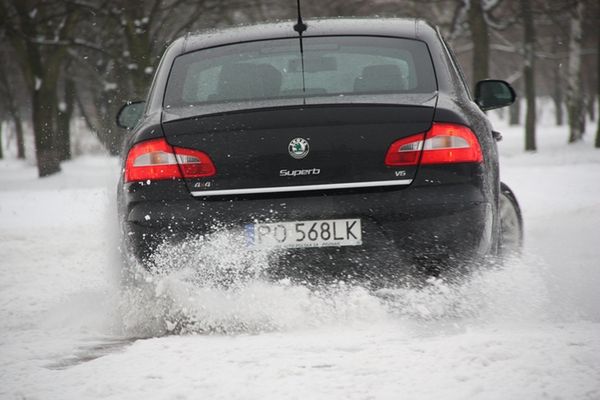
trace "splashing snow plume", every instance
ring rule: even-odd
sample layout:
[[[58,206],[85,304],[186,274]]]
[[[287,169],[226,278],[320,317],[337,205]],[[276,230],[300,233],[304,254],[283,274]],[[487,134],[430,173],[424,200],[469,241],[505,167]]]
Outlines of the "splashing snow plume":
[[[136,337],[147,337],[174,334],[234,334],[303,329],[329,325],[372,323],[390,320],[405,320],[411,322],[448,321],[491,322],[501,320],[530,320],[548,317],[548,298],[541,268],[536,262],[525,263],[515,258],[501,267],[481,268],[455,283],[432,277],[421,284],[374,290],[368,289],[359,284],[340,281],[319,285],[300,283],[287,279],[275,281],[266,279],[264,273],[277,254],[245,249],[238,234],[223,231],[209,236],[192,239],[176,245],[163,245],[154,257],[154,269],[150,274],[137,267],[136,278],[123,289],[120,308],[124,334]]]
[[[207,237],[202,237],[174,245],[164,245],[153,258],[154,266],[152,273],[139,273],[137,281],[125,291],[122,305],[125,328],[131,334],[143,336],[176,333],[254,333],[312,326],[330,322],[366,318],[374,312],[383,315],[376,298],[360,287],[349,287],[340,282],[320,290],[301,285],[295,285],[285,279],[275,282],[264,280],[264,272],[275,254],[263,251],[252,251],[240,246],[240,236],[229,232],[220,232]]]

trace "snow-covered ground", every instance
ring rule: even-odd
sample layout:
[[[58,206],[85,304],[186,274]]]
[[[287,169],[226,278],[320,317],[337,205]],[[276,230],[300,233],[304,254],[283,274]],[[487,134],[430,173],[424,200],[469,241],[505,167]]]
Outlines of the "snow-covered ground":
[[[433,280],[426,288],[398,290],[378,297],[359,287],[340,284],[316,292],[287,283],[255,282],[234,290],[195,287],[176,273],[120,292],[114,203],[117,163],[115,159],[85,156],[64,164],[61,175],[39,180],[33,166],[12,160],[0,161],[0,399],[281,399],[474,399],[600,399],[600,150],[592,149],[592,127],[583,143],[566,147],[567,130],[546,124],[538,128],[539,153],[522,153],[522,129],[509,127],[495,117],[495,125],[506,137],[500,144],[503,179],[515,190],[524,211],[526,242],[525,256],[500,270],[487,270],[458,286]],[[216,258],[235,255],[226,239],[216,238]]]

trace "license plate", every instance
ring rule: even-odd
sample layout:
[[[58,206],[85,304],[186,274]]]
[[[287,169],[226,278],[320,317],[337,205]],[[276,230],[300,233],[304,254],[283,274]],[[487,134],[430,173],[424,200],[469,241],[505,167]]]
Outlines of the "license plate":
[[[337,219],[332,220],[295,221],[285,222],[248,224],[245,228],[248,247],[255,248],[290,248],[356,246],[362,245],[361,219]]]

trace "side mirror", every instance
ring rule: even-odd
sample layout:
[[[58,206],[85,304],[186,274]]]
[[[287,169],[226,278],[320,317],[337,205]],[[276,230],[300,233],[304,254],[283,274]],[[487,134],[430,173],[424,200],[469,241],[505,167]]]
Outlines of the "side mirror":
[[[475,90],[475,101],[481,110],[485,111],[503,107],[510,105],[515,101],[516,97],[515,91],[507,82],[500,80],[485,80],[477,82]]]
[[[137,101],[133,102],[128,102],[122,106],[117,115],[116,120],[117,126],[128,130],[134,128],[140,120],[143,115],[145,108],[145,101]]]

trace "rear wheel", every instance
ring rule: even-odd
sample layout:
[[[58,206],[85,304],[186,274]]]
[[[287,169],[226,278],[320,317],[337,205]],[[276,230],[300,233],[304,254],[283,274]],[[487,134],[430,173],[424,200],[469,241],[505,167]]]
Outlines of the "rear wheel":
[[[520,254],[523,244],[523,224],[521,210],[516,198],[511,189],[505,184],[501,182],[501,190],[499,198],[499,209],[501,226],[500,241],[500,256],[503,257]]]

